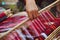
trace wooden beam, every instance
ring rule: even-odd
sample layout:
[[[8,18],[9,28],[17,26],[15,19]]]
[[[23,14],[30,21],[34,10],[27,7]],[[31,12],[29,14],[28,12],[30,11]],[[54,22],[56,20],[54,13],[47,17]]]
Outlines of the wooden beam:
[[[60,25],[57,29],[56,27],[56,31],[55,29],[45,40],[51,40],[55,37],[56,37],[57,34],[60,33]]]

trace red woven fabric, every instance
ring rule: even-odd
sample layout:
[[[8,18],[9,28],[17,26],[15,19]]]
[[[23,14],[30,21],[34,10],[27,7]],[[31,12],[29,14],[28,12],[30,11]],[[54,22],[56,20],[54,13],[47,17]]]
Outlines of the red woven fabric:
[[[16,32],[12,32],[13,34],[11,34],[12,35],[16,37],[13,38],[13,40],[19,40],[20,39],[20,40],[36,40],[37,38],[38,40],[44,40],[50,33],[53,32],[53,30],[55,30],[57,28],[57,26],[59,26],[60,25],[60,21],[59,20],[60,20],[60,18],[56,18],[53,16],[50,11],[45,11],[45,12],[43,12],[40,14],[40,16],[37,17],[36,19],[34,19],[33,21],[29,21],[26,23],[27,24],[27,26],[30,26],[28,28],[25,28],[26,26],[24,25],[22,26],[21,30],[18,29],[16,29],[19,30],[18,32],[20,33],[17,33],[17,31]],[[20,17],[16,18],[15,17],[11,19],[14,19],[12,21],[14,22],[14,25],[15,23],[18,23],[22,21],[18,20]],[[12,38],[7,35],[9,37],[10,40],[12,40]],[[10,19],[6,19],[11,21]],[[7,28],[9,28],[8,26]],[[21,35],[19,36],[19,35]],[[14,21],[13,21],[14,20]],[[4,22],[3,22],[4,23]],[[6,23],[6,22],[5,23]],[[11,26],[10,26],[11,27]],[[1,27],[0,27],[1,28]],[[4,27],[5,28],[5,27]],[[10,35],[10,34],[9,34]],[[7,37],[6,38],[7,38]],[[6,39],[7,40],[7,39]]]
[[[0,14],[0,18],[1,18],[7,15],[3,12],[1,13]]]

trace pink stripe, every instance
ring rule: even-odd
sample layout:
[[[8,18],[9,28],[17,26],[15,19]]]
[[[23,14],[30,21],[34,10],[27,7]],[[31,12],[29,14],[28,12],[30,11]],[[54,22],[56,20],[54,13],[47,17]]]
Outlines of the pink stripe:
[[[37,24],[33,21],[34,22],[32,22],[35,28],[40,35],[40,31],[38,30],[40,30]]]
[[[39,23],[37,19],[35,20],[33,21],[35,21],[35,25],[37,25],[36,28],[38,25],[38,30],[40,30],[40,32],[44,31],[44,30]]]
[[[34,40],[33,36],[31,35],[27,29],[27,28],[24,27],[22,28],[31,39]]]
[[[14,38],[13,34],[11,33],[9,34],[8,35],[8,40],[13,40]],[[7,39],[7,38],[6,37],[6,39]]]
[[[13,31],[13,35],[15,36],[15,40],[19,40],[19,37],[16,32],[17,31]]]
[[[30,25],[30,27],[34,30],[32,31],[36,31],[35,32],[38,37],[40,35],[36,29],[32,22],[30,21],[28,25]]]
[[[46,11],[46,12],[51,19],[54,20],[55,17],[53,15],[50,11]]]
[[[46,12],[42,13],[48,22],[50,22],[49,18],[48,17],[45,13]]]
[[[45,25],[43,24],[39,18],[36,19],[39,21],[39,22],[42,28],[46,29]]]
[[[42,15],[42,12],[40,16],[43,18],[40,19],[44,19],[42,20],[46,22],[46,18],[45,20],[44,15]]]

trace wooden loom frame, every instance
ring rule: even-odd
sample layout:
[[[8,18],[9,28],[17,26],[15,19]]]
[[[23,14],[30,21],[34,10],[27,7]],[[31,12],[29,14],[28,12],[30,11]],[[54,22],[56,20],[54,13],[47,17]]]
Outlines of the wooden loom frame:
[[[29,18],[26,19],[14,27],[10,30],[4,33],[0,33],[0,38],[4,37],[5,36],[12,31],[18,28],[22,28],[19,26],[22,26],[25,22],[29,21]],[[44,8],[39,11],[39,13],[44,11],[47,10],[48,10],[53,7],[58,3],[60,2],[59,0],[56,1]],[[26,14],[25,13],[25,15],[26,15]]]
[[[59,32],[60,34],[60,26],[50,34],[45,40],[52,40]]]

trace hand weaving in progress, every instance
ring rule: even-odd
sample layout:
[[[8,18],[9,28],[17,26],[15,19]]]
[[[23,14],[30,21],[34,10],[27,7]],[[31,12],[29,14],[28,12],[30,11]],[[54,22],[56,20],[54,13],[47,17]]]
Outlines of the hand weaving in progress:
[[[7,11],[7,10],[4,11],[0,14],[0,38],[1,40],[60,40],[60,31],[59,31],[60,30],[60,27],[59,26],[60,26],[60,18],[55,16],[54,13],[52,11],[50,11],[50,8],[52,10],[51,8],[59,4],[60,0],[57,0],[54,2],[45,7],[39,11],[38,11],[38,8],[37,8],[38,6],[35,4],[35,2],[34,2],[35,0],[32,0],[32,1],[31,0],[25,0],[26,3],[26,11],[23,13],[23,12],[21,12],[19,13],[14,10],[11,10],[10,9]],[[7,0],[5,0],[6,2]],[[31,5],[29,5],[31,3]],[[28,15],[27,17],[26,15]],[[57,16],[59,16],[58,14]],[[24,14],[27,13],[27,14]],[[44,1],[43,2],[44,3]],[[26,11],[28,11],[26,12]],[[36,14],[36,13],[38,13]],[[30,2],[29,2],[30,1]],[[11,5],[10,5],[11,6]],[[19,9],[20,10],[20,9]],[[54,11],[55,12],[55,11]],[[15,12],[16,12],[16,13]]]

